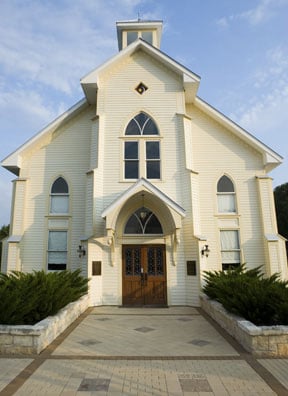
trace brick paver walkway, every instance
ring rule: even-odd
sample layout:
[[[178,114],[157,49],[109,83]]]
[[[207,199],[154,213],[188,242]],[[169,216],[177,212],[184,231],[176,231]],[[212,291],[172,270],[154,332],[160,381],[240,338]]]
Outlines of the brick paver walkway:
[[[87,311],[43,352],[37,356],[0,356],[0,396],[14,395],[18,396],[33,395],[58,395],[67,396],[82,395],[86,396],[95,395],[137,395],[141,396],[156,395],[182,396],[195,395],[239,396],[258,395],[288,395],[288,359],[256,359],[242,349],[239,345],[200,310],[187,307],[175,307],[159,309],[129,309],[113,307],[97,307]]]

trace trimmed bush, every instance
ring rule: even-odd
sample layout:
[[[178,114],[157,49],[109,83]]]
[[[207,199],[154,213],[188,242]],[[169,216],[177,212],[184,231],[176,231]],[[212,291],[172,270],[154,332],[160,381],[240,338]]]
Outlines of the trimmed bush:
[[[204,293],[209,297],[221,303],[227,311],[243,317],[256,325],[273,325],[280,324],[284,325],[288,324],[288,282],[281,281],[278,274],[274,274],[270,277],[265,279],[260,267],[248,271],[243,264],[235,270],[225,271],[206,271],[204,276],[205,282],[203,289]]]
[[[58,311],[69,303],[75,301],[88,292],[88,279],[80,275],[80,269],[72,272],[68,271],[54,272],[46,273],[43,271],[35,271],[32,273],[25,273],[14,271],[8,275],[0,273],[0,324],[19,325],[23,325],[27,324],[32,325],[40,321],[48,316],[55,315]]]

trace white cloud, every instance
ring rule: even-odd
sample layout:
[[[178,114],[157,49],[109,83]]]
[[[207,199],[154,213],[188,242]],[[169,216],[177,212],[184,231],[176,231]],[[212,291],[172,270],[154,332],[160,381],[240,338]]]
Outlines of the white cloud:
[[[10,220],[11,199],[12,195],[12,187],[11,183],[8,179],[4,181],[4,177],[0,177],[0,191],[1,195],[0,216],[0,227],[5,224],[5,225],[9,224]]]
[[[72,94],[79,78],[92,68],[101,63],[116,51],[116,36],[112,25],[123,13],[127,16],[133,15],[136,19],[134,8],[145,2],[141,0],[93,0],[72,1],[63,0],[53,3],[32,0],[20,6],[16,0],[2,0],[0,4],[0,70],[8,76],[19,75],[23,78],[64,93],[68,95]]]
[[[266,56],[266,61],[260,69],[259,67],[248,81],[253,81],[253,91],[254,95],[250,98],[246,108],[242,108],[238,114],[239,123],[247,128],[263,133],[272,129],[278,125],[288,125],[288,114],[287,110],[288,106],[288,48],[278,46],[267,51]]]
[[[237,99],[241,105],[235,113],[229,116],[233,119],[240,125],[253,134],[277,152],[284,157],[284,162],[277,170],[273,171],[272,175],[275,179],[274,186],[288,182],[288,146],[287,141],[288,119],[288,48],[278,46],[267,51],[266,56],[266,61],[246,80],[246,87],[242,87],[243,97]],[[251,97],[247,96],[247,92],[253,93]],[[235,104],[235,96],[231,102]],[[251,89],[247,89],[250,84]],[[235,93],[230,94],[235,95]]]
[[[47,106],[47,103],[44,103],[42,98],[38,92],[16,89],[17,90],[12,89],[11,91],[2,93],[0,99],[0,104],[1,110],[7,114],[9,111],[13,111],[15,113],[16,108],[18,114],[25,114],[29,117],[35,117],[43,121],[43,122],[47,122],[56,116],[55,111]]]
[[[241,13],[233,14],[221,18],[216,21],[217,25],[222,28],[228,28],[232,23],[240,20],[245,21],[251,25],[257,25],[265,22],[277,15],[281,10],[281,8],[288,5],[288,0],[260,0],[257,6]]]

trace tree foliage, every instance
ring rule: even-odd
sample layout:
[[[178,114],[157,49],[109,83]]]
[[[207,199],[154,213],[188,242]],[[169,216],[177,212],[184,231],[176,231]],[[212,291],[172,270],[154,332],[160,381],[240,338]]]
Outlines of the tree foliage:
[[[278,230],[279,234],[286,238],[287,239],[286,244],[286,253],[288,258],[288,183],[286,183],[279,186],[274,189],[274,194],[275,206],[277,222]]]
[[[279,233],[287,239],[288,239],[288,183],[286,183],[279,186],[274,189],[274,193],[275,205],[276,213],[278,228]]]
[[[1,243],[2,239],[3,239],[9,235],[9,225],[3,225],[0,230],[0,270],[1,268],[2,249],[2,241]]]

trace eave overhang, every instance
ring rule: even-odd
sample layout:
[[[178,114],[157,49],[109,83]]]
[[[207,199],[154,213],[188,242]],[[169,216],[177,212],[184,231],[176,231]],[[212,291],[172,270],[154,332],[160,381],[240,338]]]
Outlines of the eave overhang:
[[[8,156],[1,161],[1,166],[19,177],[20,170],[22,165],[22,157],[24,153],[32,147],[37,144],[48,135],[51,134],[70,120],[82,111],[89,105],[85,97],[65,112],[58,117],[46,127],[36,134]]]
[[[230,131],[240,139],[253,148],[257,151],[261,153],[263,157],[263,163],[265,167],[268,173],[283,162],[283,157],[281,156],[254,136],[234,122],[222,113],[217,110],[213,107],[197,96],[194,101],[194,105],[210,117]]]
[[[115,64],[125,57],[130,57],[138,51],[142,51],[150,56],[157,61],[161,63],[170,70],[181,76],[183,83],[183,88],[185,95],[186,103],[193,103],[197,93],[200,82],[200,77],[161,51],[140,38],[132,43],[109,60],[85,76],[80,80],[82,87],[88,102],[92,104],[96,104],[97,93],[99,82],[99,76],[109,67]]]
[[[141,178],[120,195],[109,205],[106,208],[102,213],[102,218],[106,218],[106,229],[114,228],[115,226],[116,219],[123,206],[128,200],[136,194],[140,192],[147,192],[158,198],[161,202],[169,208],[172,215],[173,219],[180,218],[174,222],[180,225],[180,219],[185,217],[186,213],[184,209],[177,203],[172,199],[151,183],[147,180],[145,178]]]

